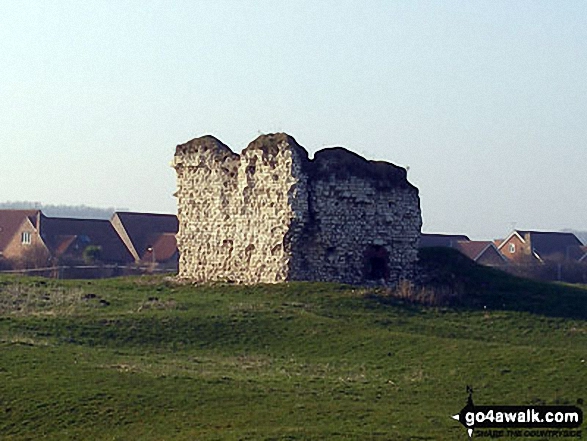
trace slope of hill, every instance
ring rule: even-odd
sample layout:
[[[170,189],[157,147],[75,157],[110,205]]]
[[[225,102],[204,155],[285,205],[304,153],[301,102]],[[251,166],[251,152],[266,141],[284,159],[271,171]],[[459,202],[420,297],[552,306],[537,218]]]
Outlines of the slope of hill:
[[[447,248],[425,248],[420,250],[420,261],[424,272],[429,275],[429,283],[437,289],[445,289],[455,293],[453,304],[469,308],[477,309],[486,308],[504,310],[523,311],[550,316],[571,317],[587,319],[587,299],[582,288],[577,286],[538,282],[514,276],[508,273],[477,264],[456,250]]]
[[[462,427],[449,417],[465,405],[467,384],[473,386],[477,404],[574,403],[582,397],[586,380],[587,321],[583,318],[550,317],[523,311],[487,309],[422,307],[388,297],[386,291],[327,284],[294,283],[270,286],[177,286],[156,277],[97,281],[55,281],[36,279],[0,278],[0,433],[8,440],[43,439],[57,440],[80,439],[202,440],[313,439],[466,439]],[[585,300],[586,290],[575,289],[566,293],[572,301]],[[527,289],[518,296],[543,295]],[[471,287],[479,280],[471,276]]]

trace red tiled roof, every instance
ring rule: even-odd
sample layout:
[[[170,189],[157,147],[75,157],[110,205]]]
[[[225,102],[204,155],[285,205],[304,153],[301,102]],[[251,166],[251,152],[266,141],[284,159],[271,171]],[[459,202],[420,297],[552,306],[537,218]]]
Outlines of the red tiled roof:
[[[0,253],[2,252],[12,239],[18,230],[23,221],[28,217],[30,218],[32,223],[35,224],[35,219],[40,210],[0,210]]]
[[[55,248],[53,251],[55,256],[59,257],[66,253],[71,245],[76,240],[77,236],[73,235],[67,235],[63,236],[58,236],[55,240]]]
[[[163,233],[159,234],[155,234],[151,236],[149,242],[152,245],[148,245],[145,251],[141,256],[141,260],[146,261],[153,259],[157,262],[164,262],[169,260],[174,257],[177,252],[177,245],[175,233]]]
[[[495,247],[494,243],[491,241],[459,241],[453,246],[458,250],[472,260],[477,260],[484,251],[489,247]]]

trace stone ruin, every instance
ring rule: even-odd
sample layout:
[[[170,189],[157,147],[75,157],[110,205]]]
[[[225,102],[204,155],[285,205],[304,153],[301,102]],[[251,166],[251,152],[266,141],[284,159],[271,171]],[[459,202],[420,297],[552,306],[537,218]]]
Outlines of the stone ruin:
[[[250,284],[292,281],[326,281],[359,284],[374,283],[392,285],[403,279],[413,279],[417,261],[417,250],[422,222],[417,188],[407,181],[406,170],[387,162],[369,161],[343,148],[327,148],[316,152],[313,159],[309,159],[308,152],[286,133],[261,135],[238,155],[213,136],[205,136],[177,146],[172,166],[176,169],[179,229],[177,241],[180,254],[178,278],[199,282],[225,281]]]

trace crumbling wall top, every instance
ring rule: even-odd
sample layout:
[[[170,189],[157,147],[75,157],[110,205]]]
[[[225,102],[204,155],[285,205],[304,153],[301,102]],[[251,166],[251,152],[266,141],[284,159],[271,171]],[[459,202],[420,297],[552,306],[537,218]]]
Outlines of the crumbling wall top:
[[[304,162],[308,160],[308,153],[306,149],[297,143],[297,141],[291,136],[285,133],[276,133],[274,134],[268,134],[259,136],[253,141],[242,151],[241,155],[246,155],[255,151],[261,151],[263,158],[277,157],[284,147],[295,151],[300,159]]]
[[[349,179],[353,176],[370,182],[376,189],[402,188],[415,187],[408,182],[406,169],[384,161],[376,161],[368,160],[357,154],[341,147],[335,147],[331,148],[326,148],[316,152],[312,161],[312,178],[316,180],[322,180],[327,181],[333,178],[340,180],[345,180]]]
[[[204,153],[211,154],[211,156],[220,161],[221,161],[227,158],[238,159],[239,155],[233,152],[229,147],[213,136],[209,135],[206,135],[201,137],[195,138],[181,145],[177,145],[174,160],[175,165],[182,163],[182,159],[199,154]]]
[[[384,161],[376,161],[368,160],[359,155],[341,147],[326,148],[316,152],[313,159],[309,159],[308,151],[303,147],[291,136],[285,133],[260,135],[246,147],[240,155],[232,151],[229,147],[213,136],[208,135],[197,138],[176,147],[174,165],[189,164],[194,161],[199,162],[195,157],[202,154],[220,163],[227,160],[236,161],[260,151],[264,160],[272,161],[285,149],[289,149],[295,152],[305,173],[313,180],[328,181],[332,179],[339,180],[347,180],[354,177],[370,182],[376,189],[406,188],[418,189],[408,182],[406,169]]]

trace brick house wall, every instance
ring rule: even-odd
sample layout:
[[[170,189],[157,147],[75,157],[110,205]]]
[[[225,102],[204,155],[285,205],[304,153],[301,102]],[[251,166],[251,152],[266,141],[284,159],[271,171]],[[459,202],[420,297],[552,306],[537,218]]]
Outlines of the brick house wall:
[[[537,260],[532,253],[530,243],[525,241],[516,233],[515,233],[501,243],[499,249],[506,258],[514,262],[519,263],[530,261],[535,261]]]
[[[13,237],[5,248],[3,253],[5,258],[9,260],[17,266],[42,267],[50,264],[50,252],[40,235],[36,225],[35,226],[27,216],[21,223]]]

